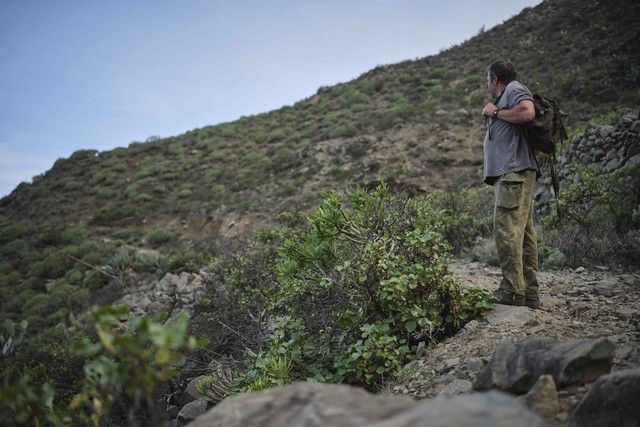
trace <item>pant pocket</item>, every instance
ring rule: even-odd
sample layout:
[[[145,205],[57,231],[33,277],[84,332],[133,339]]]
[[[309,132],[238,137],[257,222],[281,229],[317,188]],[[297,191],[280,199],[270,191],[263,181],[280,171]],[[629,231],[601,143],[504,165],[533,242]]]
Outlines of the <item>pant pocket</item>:
[[[519,206],[521,198],[523,185],[525,178],[515,173],[510,173],[500,179],[497,186],[496,205],[501,208],[509,209],[513,209]]]

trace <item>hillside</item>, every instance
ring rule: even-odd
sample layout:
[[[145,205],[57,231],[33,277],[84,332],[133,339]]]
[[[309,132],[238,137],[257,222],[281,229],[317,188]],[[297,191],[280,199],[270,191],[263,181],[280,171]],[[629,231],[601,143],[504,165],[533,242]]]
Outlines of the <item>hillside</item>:
[[[376,68],[347,83],[324,88],[291,106],[163,139],[153,138],[108,151],[80,150],[0,200],[0,371],[0,410],[13,425],[145,425],[183,425],[188,408],[203,410],[236,393],[261,390],[305,379],[362,386],[373,392],[388,389],[422,398],[445,392],[466,392],[482,366],[493,365],[491,350],[501,339],[546,333],[542,341],[589,338],[606,345],[607,364],[594,370],[637,368],[640,234],[640,2],[550,0],[437,55]],[[543,310],[493,308],[490,293],[499,275],[492,236],[493,190],[481,184],[483,121],[479,113],[488,96],[485,86],[486,66],[502,56],[516,63],[520,81],[558,101],[569,114],[570,139],[559,150],[557,169],[563,184],[559,199],[546,172],[538,182],[535,200]],[[596,375],[578,385],[559,390],[550,423],[561,426]],[[502,314],[515,313],[515,327],[498,319]]]
[[[114,237],[128,228],[149,230],[160,225],[186,237],[243,233],[245,228],[267,223],[282,210],[307,209],[316,202],[320,191],[370,183],[383,178],[420,193],[431,189],[479,186],[483,124],[478,112],[488,97],[484,85],[485,68],[494,58],[508,57],[517,65],[520,80],[560,101],[570,115],[570,126],[601,114],[639,102],[640,68],[640,34],[636,17],[640,15],[640,5],[633,1],[548,1],[534,8],[528,8],[508,21],[438,55],[376,68],[347,83],[320,88],[315,95],[278,110],[192,131],[181,135],[102,152],[80,150],[67,159],[59,159],[47,173],[33,178],[33,184],[22,184],[0,202],[0,225],[26,220],[29,225],[70,224],[88,228],[98,235]]]

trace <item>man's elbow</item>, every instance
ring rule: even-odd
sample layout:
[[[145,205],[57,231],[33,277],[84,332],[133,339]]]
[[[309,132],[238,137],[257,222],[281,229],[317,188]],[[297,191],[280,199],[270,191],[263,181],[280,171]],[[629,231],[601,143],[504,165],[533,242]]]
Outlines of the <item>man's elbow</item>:
[[[523,116],[523,120],[524,122],[528,122],[534,120],[535,116],[535,110],[533,110],[527,109],[526,111],[525,109]]]

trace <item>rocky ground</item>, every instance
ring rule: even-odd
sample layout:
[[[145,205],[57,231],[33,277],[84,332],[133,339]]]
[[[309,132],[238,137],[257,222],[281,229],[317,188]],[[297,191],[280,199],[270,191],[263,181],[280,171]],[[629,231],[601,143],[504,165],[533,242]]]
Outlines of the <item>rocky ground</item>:
[[[469,322],[461,332],[434,346],[427,345],[418,359],[406,366],[397,382],[389,387],[389,391],[422,399],[438,396],[455,395],[471,392],[473,382],[489,362],[496,344],[504,340],[516,341],[531,336],[546,337],[559,340],[607,338],[615,344],[615,355],[611,372],[640,367],[640,275],[613,272],[601,266],[592,270],[582,269],[540,272],[542,310],[498,305],[483,318]],[[476,263],[457,260],[452,263],[452,272],[460,281],[463,287],[477,287],[494,290],[501,276],[498,268],[484,266]],[[561,387],[558,391],[558,405],[556,413],[546,417],[550,424],[558,426],[565,425],[573,409],[593,383]]]

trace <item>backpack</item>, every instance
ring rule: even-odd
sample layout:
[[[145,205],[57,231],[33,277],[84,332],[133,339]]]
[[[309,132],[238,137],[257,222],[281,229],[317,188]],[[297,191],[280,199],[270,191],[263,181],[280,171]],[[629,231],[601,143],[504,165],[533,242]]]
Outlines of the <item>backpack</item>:
[[[556,102],[539,94],[534,94],[535,118],[525,125],[526,136],[530,144],[533,149],[547,154],[555,154],[556,148],[556,144],[567,138],[567,134],[564,125],[563,121],[566,114],[557,106]]]
[[[525,132],[530,145],[533,150],[552,155],[553,160],[549,165],[555,197],[558,217],[562,218],[559,202],[559,182],[554,165],[556,162],[556,145],[568,137],[565,129],[563,120],[566,115],[558,106],[556,102],[539,94],[533,94],[535,111],[535,118],[524,125]]]

